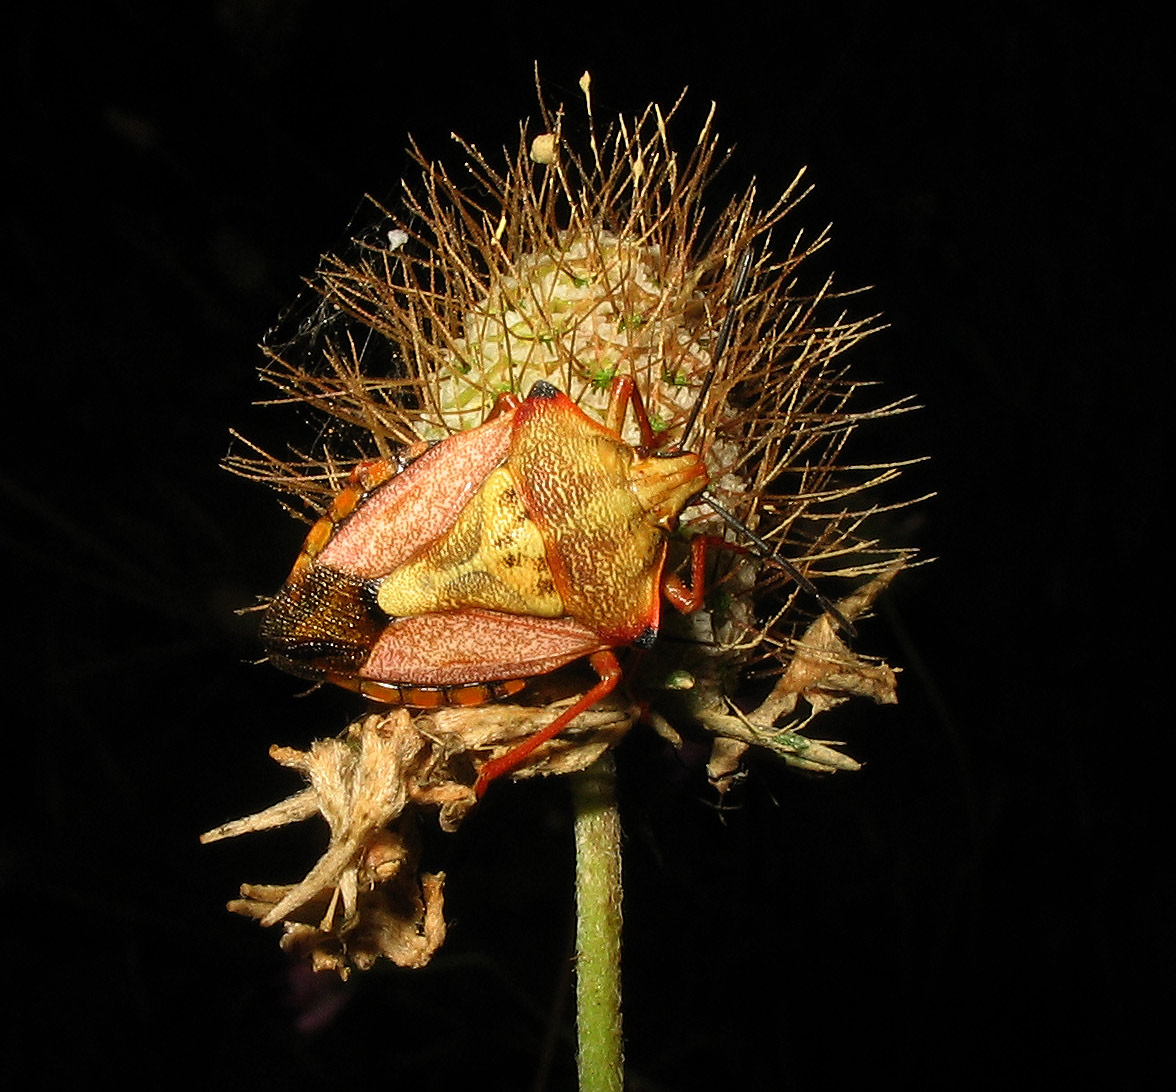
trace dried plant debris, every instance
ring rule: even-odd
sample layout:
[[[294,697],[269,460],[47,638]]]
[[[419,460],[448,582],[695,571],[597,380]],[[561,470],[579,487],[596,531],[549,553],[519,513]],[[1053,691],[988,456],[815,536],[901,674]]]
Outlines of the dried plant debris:
[[[700,723],[715,736],[707,774],[722,793],[728,789],[748,748],[757,745],[778,755],[791,765],[821,773],[860,769],[859,764],[836,749],[841,743],[811,739],[801,733],[817,715],[854,697],[866,697],[880,704],[896,704],[896,671],[884,663],[868,660],[854,653],[841,638],[834,620],[826,613],[813,622],[801,639],[793,642],[791,659],[768,696],[753,711],[743,713],[695,704],[694,713]],[[901,568],[897,564],[837,604],[840,613],[851,621],[861,616]]]
[[[881,543],[871,531],[879,488],[898,476],[902,463],[855,463],[848,446],[860,426],[912,408],[905,398],[882,403],[846,367],[843,352],[879,328],[873,317],[851,317],[851,298],[827,280],[802,288],[799,269],[827,240],[787,229],[803,193],[799,175],[783,196],[763,208],[753,185],[714,214],[705,204],[707,186],[724,160],[709,116],[679,156],[670,137],[682,102],[597,129],[584,76],[589,134],[581,148],[565,137],[563,112],[541,102],[538,126],[522,125],[517,148],[500,167],[460,139],[466,173],[456,177],[412,148],[419,170],[393,209],[372,201],[374,225],[357,236],[349,253],[324,257],[308,298],[267,338],[262,376],[278,392],[272,402],[317,410],[323,423],[309,442],[275,454],[243,441],[226,466],[285,494],[312,520],[324,514],[361,459],[409,460],[435,442],[482,424],[503,392],[523,393],[544,379],[603,422],[615,377],[632,377],[656,435],[672,450],[689,427],[688,449],[702,455],[714,497],[822,590],[857,586],[836,603],[847,620],[861,617],[913,552]],[[285,943],[342,972],[382,956],[412,967],[426,962],[444,936],[441,876],[418,876],[414,830],[429,815],[451,831],[473,804],[476,771],[568,706],[555,678],[532,679],[519,702],[369,717],[304,753],[275,747],[275,759],[302,772],[309,786],[281,805],[209,833],[207,841],[323,814],[331,830],[330,847],[303,882],[289,887],[247,887],[233,909],[286,928]],[[760,558],[705,505],[684,510],[666,570],[685,566],[695,536],[726,540],[731,549],[710,549],[705,608],[687,616],[662,610],[660,638],[609,705],[595,708],[529,758],[512,776],[581,770],[640,718],[668,737],[699,729],[715,739],[710,774],[725,789],[748,746],[761,747],[811,771],[857,769],[835,744],[807,738],[814,717],[852,695],[893,703],[895,671],[850,649],[834,623],[783,569]],[[744,255],[753,255],[748,291],[733,299],[735,271]],[[729,316],[731,338],[720,354],[715,339]],[[746,681],[766,677],[758,698]]]
[[[417,825],[435,815],[442,829],[452,832],[476,802],[472,786],[480,767],[505,753],[555,715],[561,702],[545,708],[510,705],[441,709],[415,718],[405,709],[369,716],[351,725],[343,737],[317,741],[306,751],[274,746],[269,753],[278,763],[301,772],[308,787],[273,807],[207,832],[200,840],[205,843],[281,826],[322,815],[330,831],[329,847],[305,878],[296,885],[244,885],[229,909],[269,925],[283,924],[283,948],[310,955],[317,969],[335,969],[345,977],[351,966],[366,970],[379,956],[408,967],[424,966],[444,939],[443,875],[419,874]],[[573,773],[592,764],[632,726],[638,712],[616,705],[596,708],[577,718],[567,732],[543,745],[513,776]]]

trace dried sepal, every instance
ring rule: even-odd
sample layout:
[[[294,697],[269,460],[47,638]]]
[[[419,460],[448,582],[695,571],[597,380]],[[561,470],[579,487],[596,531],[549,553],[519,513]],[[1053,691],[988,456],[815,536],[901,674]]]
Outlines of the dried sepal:
[[[897,703],[897,675],[891,666],[857,655],[842,638],[833,617],[823,613],[792,646],[792,652],[785,669],[766,698],[753,710],[745,714],[720,706],[722,699],[715,691],[700,691],[692,714],[716,737],[707,773],[720,790],[728,787],[748,747],[757,746],[775,753],[791,765],[821,773],[861,769],[858,763],[836,749],[842,744],[809,738],[802,733],[817,715],[854,697],[865,697],[879,704]],[[897,564],[836,604],[843,616],[852,621],[862,616],[902,568]]]
[[[419,873],[416,856],[397,831],[384,831],[374,836],[367,848],[367,857],[384,862],[381,872],[363,873],[369,880],[357,893],[351,914],[342,913],[340,888],[320,892],[299,908],[310,921],[303,922],[292,916],[283,920],[282,950],[310,958],[314,970],[333,970],[346,980],[352,968],[367,970],[381,957],[404,967],[419,968],[426,965],[446,938],[446,925],[443,912],[444,874]],[[240,899],[229,901],[228,910],[266,923],[277,906],[288,901],[291,893],[303,885],[242,885]]]
[[[403,966],[424,966],[444,938],[442,875],[420,874],[416,824],[433,813],[444,830],[453,831],[476,802],[472,786],[481,766],[505,753],[557,713],[562,701],[547,709],[504,704],[481,708],[448,708],[414,718],[405,710],[370,716],[351,725],[343,737],[317,741],[306,751],[274,746],[270,753],[274,760],[302,774],[309,786],[267,810],[208,831],[200,840],[210,842],[323,815],[331,834],[328,848],[303,880],[291,885],[242,885],[241,898],[228,903],[231,911],[284,927],[283,947],[311,955],[316,968],[333,968],[345,975],[349,966],[364,968],[381,955]],[[633,725],[636,711],[616,704],[581,715],[566,733],[537,750],[515,776],[574,772],[591,764]]]

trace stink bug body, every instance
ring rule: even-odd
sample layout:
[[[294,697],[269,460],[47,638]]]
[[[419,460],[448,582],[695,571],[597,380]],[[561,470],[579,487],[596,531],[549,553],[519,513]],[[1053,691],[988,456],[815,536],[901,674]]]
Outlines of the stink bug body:
[[[311,532],[284,588],[267,609],[261,632],[273,663],[297,675],[339,684],[380,700],[420,706],[486,701],[518,691],[525,681],[587,656],[600,681],[542,731],[481,770],[478,792],[616,687],[621,673],[613,648],[650,645],[658,632],[662,592],[684,611],[700,606],[703,539],[696,540],[692,590],[664,569],[667,537],[687,503],[708,485],[702,458],[686,451],[654,452],[651,428],[631,378],[614,379],[606,425],[593,420],[546,380],[534,383],[526,397],[503,395],[484,424],[440,441],[398,473],[388,464],[365,464]],[[635,449],[618,435],[629,403],[635,408],[643,443]]]

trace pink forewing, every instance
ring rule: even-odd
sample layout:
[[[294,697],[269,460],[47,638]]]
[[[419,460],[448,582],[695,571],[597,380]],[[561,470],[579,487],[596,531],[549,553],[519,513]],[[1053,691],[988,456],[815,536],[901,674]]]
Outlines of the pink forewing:
[[[383,629],[359,675],[379,681],[425,685],[449,685],[542,675],[606,647],[595,633],[567,618],[544,619],[480,609],[471,609],[398,619]]]
[[[510,443],[514,410],[503,413],[478,427],[444,439],[369,496],[340,526],[317,559],[323,565],[363,578],[383,577],[412,559],[452,527],[462,509],[492,471],[505,460]]]

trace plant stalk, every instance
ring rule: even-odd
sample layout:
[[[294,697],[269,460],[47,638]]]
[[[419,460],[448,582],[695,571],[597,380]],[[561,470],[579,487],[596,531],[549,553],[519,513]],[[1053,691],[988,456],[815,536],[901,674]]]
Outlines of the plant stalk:
[[[622,1092],[624,1081],[620,970],[622,907],[620,824],[615,791],[615,766],[611,754],[606,754],[589,769],[572,777],[575,818],[577,924],[576,929],[576,989],[579,1092]]]

